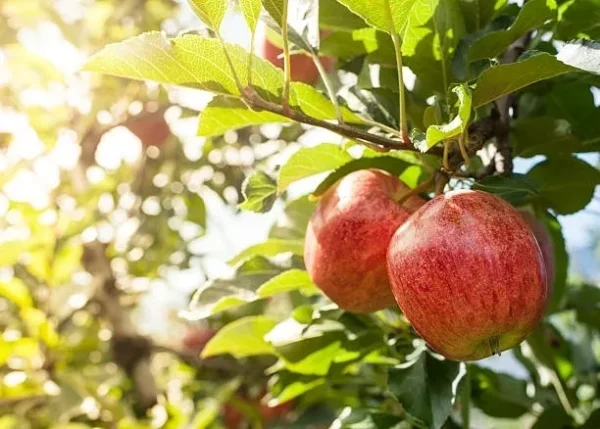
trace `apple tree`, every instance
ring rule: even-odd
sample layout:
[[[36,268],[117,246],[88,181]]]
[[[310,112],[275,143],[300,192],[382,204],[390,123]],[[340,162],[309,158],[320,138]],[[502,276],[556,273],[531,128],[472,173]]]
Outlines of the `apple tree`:
[[[0,428],[324,428],[600,428],[600,285],[574,274],[561,221],[591,206],[600,177],[600,3],[596,0],[430,0],[294,0],[81,1],[72,9],[58,2],[6,0],[0,7],[0,18],[7,24],[0,33],[0,326]],[[494,334],[470,359],[447,352],[428,335],[433,324],[452,346],[480,331],[524,320],[528,328],[511,343]],[[215,261],[215,249],[232,234],[222,217],[227,217],[238,241],[257,236],[252,244],[226,261]],[[443,210],[428,216],[437,201],[455,211],[456,195],[483,195],[492,203],[469,205],[449,222]],[[185,310],[161,320],[150,301],[164,305],[188,280]],[[421,296],[417,284],[446,292],[414,313],[406,300]],[[248,33],[247,48],[232,42],[232,32]],[[490,300],[513,310],[500,321]],[[426,251],[397,256],[412,246],[437,250],[436,258]],[[143,327],[152,320],[164,326],[161,334]],[[415,228],[422,218],[437,228]],[[502,275],[518,271],[525,282]],[[413,290],[412,297],[399,296],[398,290]],[[401,259],[411,265],[389,268]]]

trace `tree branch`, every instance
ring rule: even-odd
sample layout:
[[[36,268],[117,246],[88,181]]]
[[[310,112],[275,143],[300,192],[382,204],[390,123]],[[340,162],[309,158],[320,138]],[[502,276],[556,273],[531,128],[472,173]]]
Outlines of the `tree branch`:
[[[500,117],[501,128],[499,130],[498,136],[496,144],[498,150],[494,157],[495,169],[499,173],[507,175],[512,173],[513,169],[512,153],[512,149],[510,145],[510,108],[515,104],[515,95],[513,93],[501,98],[495,102],[495,107]],[[507,50],[503,58],[502,63],[508,63],[515,62],[524,51],[531,38],[531,33],[529,32],[514,42]]]
[[[329,130],[338,134],[367,144],[374,145],[387,150],[404,150],[408,151],[419,152],[413,145],[408,142],[406,143],[399,139],[392,139],[378,135],[344,124],[337,124],[317,119],[291,109],[285,109],[280,105],[266,101],[261,97],[251,88],[245,88],[242,95],[244,100],[249,107],[254,110],[271,112],[288,118],[300,123],[311,125]],[[435,148],[429,152],[437,155],[441,155],[440,151]]]

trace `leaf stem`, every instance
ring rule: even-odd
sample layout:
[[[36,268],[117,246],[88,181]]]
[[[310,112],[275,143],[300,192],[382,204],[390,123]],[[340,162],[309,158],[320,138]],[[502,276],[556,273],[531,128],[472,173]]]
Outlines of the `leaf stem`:
[[[406,108],[405,89],[403,79],[403,62],[401,50],[401,44],[400,39],[396,33],[392,31],[391,35],[394,47],[396,59],[399,93],[399,130],[405,142],[409,142],[406,113]]]
[[[256,28],[255,28],[251,31],[250,52],[248,56],[248,86],[252,87],[252,64],[254,55],[255,43],[255,38]]]
[[[283,0],[282,11],[281,24],[283,44],[284,62],[284,84],[282,98],[282,104],[284,111],[289,110],[289,90],[291,78],[291,63],[289,50],[288,29],[287,17],[288,13],[288,0]]]
[[[463,427],[465,429],[470,429],[470,411],[471,389],[471,382],[472,364],[468,363],[465,364],[466,370],[465,377],[463,383],[463,388],[461,394],[461,411]]]
[[[219,31],[215,31],[216,36],[219,41],[224,52],[225,57],[229,67],[232,73],[234,81],[240,93],[243,93],[243,87],[240,82],[239,77],[238,77],[232,61],[225,45],[225,43]]]
[[[446,139],[443,143],[443,156],[442,165],[445,171],[450,172],[451,170],[449,162],[449,152],[450,142]]]
[[[338,101],[332,86],[328,75],[317,53],[311,50],[311,55],[319,73],[327,92],[330,99],[334,106],[336,113],[336,117],[339,124],[343,124],[344,122],[341,108]]]
[[[468,129],[464,129],[466,130],[458,137],[458,141],[459,149],[465,165],[469,166],[470,164],[470,158],[467,152],[465,145],[465,141],[468,141]]]

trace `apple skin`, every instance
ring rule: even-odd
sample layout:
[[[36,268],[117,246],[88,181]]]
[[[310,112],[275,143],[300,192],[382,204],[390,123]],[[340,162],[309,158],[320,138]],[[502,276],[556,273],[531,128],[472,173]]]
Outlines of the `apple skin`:
[[[371,169],[356,171],[344,177],[324,194],[316,208],[308,225],[305,242],[304,259],[309,274],[313,282],[333,301],[341,308],[347,311],[362,313],[372,312],[394,305],[394,298],[391,292],[386,270],[386,251],[390,240],[396,230],[416,210],[426,202],[418,196],[411,197],[402,206],[396,201],[410,189],[403,182],[383,171]]]
[[[532,232],[517,210],[496,196],[484,192],[468,190],[457,190],[436,197],[416,212],[398,230],[392,239],[388,250],[387,263],[392,290],[399,306],[420,336],[437,352],[449,359],[465,361],[481,359],[510,348],[522,342],[543,316],[547,301],[547,282],[543,256]]]
[[[291,75],[292,81],[299,81],[311,85],[317,83],[320,77],[317,69],[311,57],[303,54],[295,54],[290,57]],[[272,43],[265,37],[258,53],[261,57],[267,60],[279,68],[283,69],[284,65],[283,57],[279,57],[284,51]],[[330,71],[333,66],[333,58],[329,57],[320,57],[321,62],[325,70]]]
[[[546,273],[548,285],[548,292],[550,298],[554,287],[555,275],[555,258],[554,249],[551,237],[547,227],[541,220],[537,218],[530,212],[524,209],[519,209],[519,212],[531,229],[537,241],[542,253],[546,269]]]
[[[216,331],[209,328],[201,327],[195,327],[189,329],[185,334],[182,340],[182,347],[184,351],[198,355],[200,354],[210,339],[215,335]]]
[[[171,134],[170,128],[163,115],[162,112],[131,120],[127,127],[130,131],[140,139],[144,147],[153,146],[160,146],[164,144]]]

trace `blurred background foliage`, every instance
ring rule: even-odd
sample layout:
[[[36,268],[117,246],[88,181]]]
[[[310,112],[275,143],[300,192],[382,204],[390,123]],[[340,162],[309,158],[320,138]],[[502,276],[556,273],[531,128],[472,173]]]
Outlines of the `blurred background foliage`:
[[[258,215],[237,208],[254,186],[273,183],[272,176],[298,149],[341,140],[338,136],[296,124],[250,126],[198,138],[198,114],[212,98],[205,92],[78,71],[88,57],[105,46],[154,29],[173,37],[184,31],[208,34],[185,3],[166,0],[3,0],[0,4],[0,424],[0,428],[256,428],[357,428],[461,427],[461,405],[472,403],[471,427],[599,428],[600,320],[598,197],[585,198],[596,186],[584,176],[576,194],[571,189],[552,207],[557,214],[580,212],[570,218],[548,219],[563,250],[557,263],[560,295],[547,319],[521,348],[473,366],[465,377],[465,365],[434,360],[397,310],[365,316],[342,312],[320,295],[303,270],[302,247],[305,227],[315,203],[304,194],[314,183],[292,185],[278,198],[270,194],[244,204]],[[530,86],[518,97],[519,118],[512,127],[516,169],[524,172],[546,155],[584,153],[586,162],[598,166],[598,76],[561,77]],[[393,53],[380,32],[360,32],[366,23],[333,1],[322,1],[321,26],[331,32],[322,40],[321,53],[336,57],[340,77],[334,81],[343,103],[390,127],[398,127]],[[579,37],[599,39],[600,4],[594,0],[558,1],[559,15],[537,33],[536,50],[556,53],[544,34],[562,41]],[[408,96],[411,124],[423,128],[431,94],[446,91],[416,53],[408,63],[418,77]],[[521,7],[499,1],[474,23],[470,1],[459,1],[467,36],[511,27]],[[222,31],[230,41],[248,45],[249,36],[236,4]],[[403,179],[413,187],[427,178],[428,167],[403,165]],[[458,43],[452,71],[456,76],[478,74],[461,64]],[[315,167],[315,173],[329,172],[345,162]],[[215,332],[224,327],[202,356],[198,355]],[[381,68],[376,86],[369,72],[375,65]],[[412,355],[416,361],[408,371],[400,366]],[[452,418],[437,423],[438,413]],[[445,380],[456,381],[450,391]],[[476,62],[468,67],[490,67]]]

